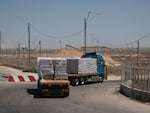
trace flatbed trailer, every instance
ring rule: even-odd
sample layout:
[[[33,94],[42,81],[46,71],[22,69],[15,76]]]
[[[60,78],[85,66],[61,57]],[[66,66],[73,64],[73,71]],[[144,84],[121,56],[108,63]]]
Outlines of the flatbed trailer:
[[[68,76],[68,80],[69,80],[71,85],[75,86],[82,85],[89,83],[102,82],[103,82],[103,79],[96,73],[91,73],[89,74],[69,74]]]
[[[70,70],[73,70],[72,72],[75,74],[68,74],[68,80],[69,80],[71,85],[75,86],[82,85],[89,83],[99,82],[103,82],[104,79],[107,79],[107,65],[106,67],[105,62],[103,58],[100,54],[96,54],[96,52],[93,52],[89,53],[85,53],[82,57],[80,62],[80,60],[76,61],[78,62],[70,61],[71,66],[69,66]],[[95,70],[94,73],[90,73],[92,72],[88,70]],[[74,71],[74,69],[77,70],[79,70],[75,72],[77,72],[76,74]],[[94,63],[93,64],[94,59],[93,61],[94,58],[96,62]],[[89,60],[86,61],[86,59],[89,59]],[[74,63],[73,65],[72,67],[72,63]],[[80,69],[81,72],[79,72]],[[84,59],[85,57],[85,61]],[[93,58],[91,59],[89,58]],[[83,62],[82,60],[83,58]],[[84,73],[83,71],[84,69]],[[77,64],[79,65],[76,65]]]
[[[69,96],[69,86],[70,82],[67,80],[52,80],[44,79],[40,79],[39,78],[38,83],[39,94],[45,96],[54,96],[59,97],[57,96],[65,97]]]

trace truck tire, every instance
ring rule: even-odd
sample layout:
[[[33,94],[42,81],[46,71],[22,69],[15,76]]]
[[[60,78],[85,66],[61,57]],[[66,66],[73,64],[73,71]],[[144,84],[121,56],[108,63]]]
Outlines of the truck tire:
[[[69,92],[68,92],[63,95],[64,98],[69,96]]]
[[[83,85],[85,84],[85,80],[82,76],[80,79],[80,84]]]
[[[37,93],[36,97],[41,97],[42,96],[41,89],[40,80],[38,78],[37,88],[38,86],[38,95]]]
[[[40,80],[38,78],[38,83],[37,84],[39,93],[41,91]]]
[[[79,85],[79,79],[78,78],[74,78],[74,85],[77,86]]]
[[[102,83],[104,79],[101,77],[99,77],[99,82]]]

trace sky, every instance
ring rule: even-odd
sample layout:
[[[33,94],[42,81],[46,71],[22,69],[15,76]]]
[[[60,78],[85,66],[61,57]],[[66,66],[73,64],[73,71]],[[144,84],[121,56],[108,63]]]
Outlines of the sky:
[[[39,41],[41,41],[42,48],[64,48],[66,44],[78,47],[84,46],[84,18],[88,19],[87,20],[87,46],[97,46],[120,47],[133,47],[137,45],[137,40],[140,39],[140,46],[149,47],[150,43],[150,0],[0,0],[0,27],[2,47],[7,48],[17,48],[19,43],[23,47],[28,47],[28,23],[30,23],[30,32],[31,48],[39,48]],[[89,10],[91,13],[88,14]]]

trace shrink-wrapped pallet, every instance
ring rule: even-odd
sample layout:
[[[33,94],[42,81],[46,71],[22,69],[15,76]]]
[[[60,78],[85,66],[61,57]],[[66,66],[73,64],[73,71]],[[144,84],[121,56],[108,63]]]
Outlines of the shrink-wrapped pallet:
[[[67,74],[66,69],[67,63],[66,59],[62,58],[43,58],[42,60],[42,57],[39,61],[39,70],[41,70],[37,73],[41,76],[43,77],[41,78],[48,78],[53,79],[51,78],[58,79],[66,79],[67,77],[66,78]]]
[[[53,62],[55,69],[55,74],[58,75],[63,75],[67,74],[67,60],[64,58],[56,58],[52,60],[54,61]]]
[[[79,58],[75,59],[67,59],[67,73],[70,74],[88,74],[97,73],[97,59],[91,58]]]
[[[79,59],[75,59],[71,58],[73,59],[67,59],[67,73],[70,74],[78,74],[78,69]]]
[[[39,69],[38,74],[44,78],[47,77],[52,77],[52,76],[54,73],[54,69],[52,68],[54,68],[53,64],[53,60],[51,59],[40,59],[39,64]]]
[[[78,74],[84,74],[97,73],[97,59],[91,58],[81,58],[80,60],[79,58],[78,72]]]

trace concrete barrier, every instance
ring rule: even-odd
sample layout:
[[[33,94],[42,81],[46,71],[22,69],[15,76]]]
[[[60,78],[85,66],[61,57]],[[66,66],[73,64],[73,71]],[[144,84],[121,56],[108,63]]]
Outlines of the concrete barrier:
[[[150,92],[141,90],[134,88],[131,87],[126,85],[123,83],[121,85],[121,90],[120,88],[121,93],[125,95],[126,96],[136,99],[146,102],[150,102]]]
[[[30,74],[28,75],[19,75],[11,76],[13,75],[8,76],[8,81],[11,82],[36,82],[38,79],[38,75],[36,74]]]

